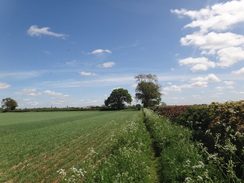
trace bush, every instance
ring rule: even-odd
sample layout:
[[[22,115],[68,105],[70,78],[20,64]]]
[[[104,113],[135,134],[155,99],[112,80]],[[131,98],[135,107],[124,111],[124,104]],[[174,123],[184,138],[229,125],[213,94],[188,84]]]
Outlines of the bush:
[[[212,120],[209,114],[209,110],[208,107],[204,106],[200,107],[192,106],[190,106],[181,113],[175,120],[177,123],[185,126],[193,130],[199,131],[206,131],[208,128]]]
[[[226,179],[232,182],[238,182],[242,179],[244,179],[243,164],[244,154],[243,150],[244,140],[244,104],[243,100],[238,102],[227,102],[222,104],[215,102],[207,107],[195,107],[193,106],[188,108],[177,117],[174,121],[193,130],[193,135],[194,139],[203,143],[205,147],[203,151],[207,159],[211,161],[219,167]]]
[[[149,108],[160,115],[167,117],[171,119],[174,119],[181,115],[181,114],[189,108],[192,107],[206,107],[206,105],[182,105],[178,106],[156,106]]]

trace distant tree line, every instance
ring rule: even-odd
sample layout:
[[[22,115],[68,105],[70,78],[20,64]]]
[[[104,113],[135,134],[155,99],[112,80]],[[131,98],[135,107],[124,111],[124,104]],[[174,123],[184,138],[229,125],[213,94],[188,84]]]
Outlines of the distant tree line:
[[[116,89],[114,89],[110,95],[104,102],[105,106],[93,106],[88,108],[86,107],[78,107],[56,108],[34,108],[16,109],[17,106],[18,108],[18,104],[14,99],[10,98],[6,98],[1,100],[2,108],[0,111],[7,112],[36,112],[63,111],[81,111],[102,110],[102,111],[106,110],[110,110],[133,109],[140,109],[142,104],[145,108],[157,105],[159,105],[161,101],[161,92],[160,94],[161,87],[158,83],[157,84],[158,80],[156,75],[148,74],[140,74],[135,76],[135,79],[137,83],[136,90],[135,88],[136,93],[135,96],[136,100],[141,102],[141,104],[138,104],[134,106],[130,106],[131,102],[132,102],[132,98],[127,89],[120,88]]]

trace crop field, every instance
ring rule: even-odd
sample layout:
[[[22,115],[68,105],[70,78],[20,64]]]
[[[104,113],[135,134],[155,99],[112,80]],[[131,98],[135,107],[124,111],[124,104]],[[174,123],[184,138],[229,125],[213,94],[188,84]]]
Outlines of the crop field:
[[[243,101],[222,104],[214,103],[205,107],[195,106],[190,107],[180,114],[176,111],[177,117],[171,118],[159,115],[147,108],[140,111],[117,111],[47,112],[7,113],[0,113],[0,182],[46,182],[59,183],[82,182],[86,183],[105,182],[136,182],[146,183],[169,182],[231,182],[240,183],[244,181],[243,166],[243,144],[244,140],[243,129]]]
[[[95,151],[101,155],[105,155],[109,148],[109,139],[116,131],[121,129],[127,120],[134,116],[138,112],[132,111],[105,112],[97,111],[88,111],[84,112],[45,112],[13,113],[0,113],[0,182],[58,182],[61,176],[56,172],[61,169],[67,170],[73,167],[77,167],[91,152]]]

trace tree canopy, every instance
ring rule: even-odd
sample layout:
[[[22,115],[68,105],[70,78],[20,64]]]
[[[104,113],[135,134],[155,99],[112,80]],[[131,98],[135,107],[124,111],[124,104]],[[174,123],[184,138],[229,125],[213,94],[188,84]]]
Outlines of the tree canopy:
[[[124,108],[125,104],[125,103],[129,103],[129,105],[132,101],[132,98],[128,91],[128,90],[121,88],[117,89],[114,89],[108,98],[104,101],[106,107],[107,106],[108,106],[114,109],[120,110]]]
[[[14,99],[10,98],[4,98],[6,99],[2,99],[2,107],[5,111],[14,110],[17,106],[18,108],[18,105],[16,101]]]
[[[156,75],[148,74],[140,74],[136,76],[135,77],[135,78],[138,83],[136,89],[136,99],[141,100],[142,103],[144,107],[147,107],[157,105],[160,103],[161,99],[161,95],[160,91],[161,87],[157,82],[158,80]]]

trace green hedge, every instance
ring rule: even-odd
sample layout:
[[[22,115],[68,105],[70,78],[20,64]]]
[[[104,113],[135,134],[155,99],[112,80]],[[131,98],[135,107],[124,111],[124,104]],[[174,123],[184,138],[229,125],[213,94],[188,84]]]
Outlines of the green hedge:
[[[232,102],[220,103],[214,102],[208,106],[191,106],[187,108],[179,115],[177,117],[171,118],[175,123],[182,125],[191,129],[193,133],[193,139],[203,143],[204,145],[203,151],[206,157],[207,158],[212,157],[212,161],[217,164],[219,168],[223,173],[227,180],[231,182],[239,182],[244,179],[244,147],[243,149],[244,141],[244,101]]]

